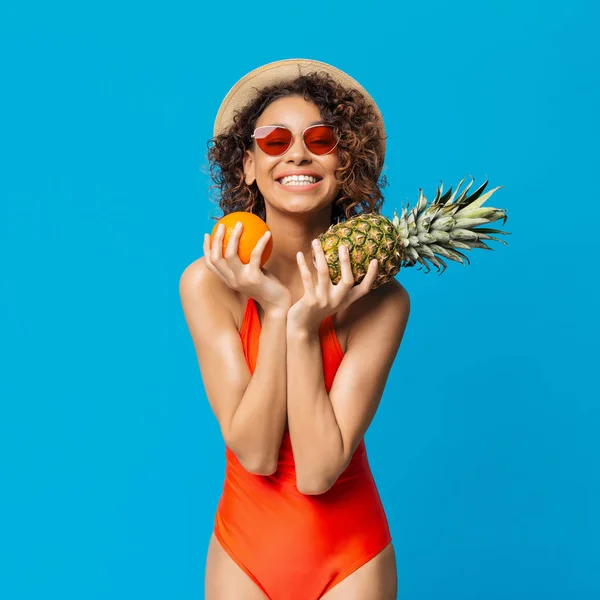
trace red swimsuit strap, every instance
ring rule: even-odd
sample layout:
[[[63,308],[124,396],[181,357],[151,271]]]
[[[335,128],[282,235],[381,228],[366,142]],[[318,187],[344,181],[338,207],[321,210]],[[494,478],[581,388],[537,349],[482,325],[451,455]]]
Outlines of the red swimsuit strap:
[[[256,357],[260,335],[261,325],[255,300],[249,296],[240,330],[240,335],[243,341],[246,352],[247,361],[252,372],[254,371]],[[335,363],[335,370],[344,355],[338,338],[336,334],[333,315],[330,315],[323,320],[319,329],[325,359],[327,363]]]

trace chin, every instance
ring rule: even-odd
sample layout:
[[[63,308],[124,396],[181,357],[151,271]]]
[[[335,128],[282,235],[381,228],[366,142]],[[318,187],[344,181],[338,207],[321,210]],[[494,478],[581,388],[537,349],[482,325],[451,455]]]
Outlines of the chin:
[[[294,214],[314,214],[326,209],[329,204],[328,202],[307,202],[306,197],[294,197],[285,202],[280,203],[279,205],[282,211]]]
[[[317,194],[288,192],[282,193],[277,190],[272,198],[276,199],[276,204],[283,207],[291,207],[300,209],[311,208],[321,208],[326,206],[334,201],[336,194],[325,194],[321,193]]]

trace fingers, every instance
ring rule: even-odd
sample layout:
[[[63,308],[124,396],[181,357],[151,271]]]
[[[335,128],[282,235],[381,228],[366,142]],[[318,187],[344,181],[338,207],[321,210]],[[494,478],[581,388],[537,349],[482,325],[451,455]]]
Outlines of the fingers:
[[[341,278],[337,285],[341,285],[348,290],[354,286],[355,281],[351,265],[349,249],[345,244],[341,244],[339,250],[339,256],[341,268]]]
[[[217,269],[212,262],[211,257],[212,252],[210,234],[206,233],[204,235],[203,249],[204,259],[207,269],[216,275],[223,281],[227,284],[226,280]]]
[[[377,260],[373,259],[370,263],[366,273],[360,284],[351,289],[348,295],[349,302],[351,303],[357,299],[367,294],[371,290],[372,286],[375,281],[378,274],[379,264]]]
[[[213,250],[211,246],[211,239],[210,234],[206,233],[204,235],[203,247],[203,251],[205,263],[209,269],[214,273],[219,274],[213,264],[211,257]]]
[[[223,257],[222,252],[224,233],[225,235],[225,226],[221,223],[217,228],[214,238],[211,244],[210,236],[205,233],[205,261],[210,270],[222,278],[222,280],[229,284],[230,279],[234,277],[233,272]],[[227,250],[230,249],[231,244],[228,244]],[[237,252],[237,243],[236,250]]]
[[[304,288],[304,294],[308,301],[314,302],[316,297],[314,284],[311,273],[308,267],[303,252],[297,252],[297,261],[299,268]]]
[[[260,264],[263,253],[268,243],[271,236],[271,231],[266,231],[264,235],[260,238],[252,252],[251,252],[249,264],[256,268],[260,268]]]
[[[205,233],[204,248],[205,261],[209,269],[221,278],[231,288],[238,289],[242,286],[258,283],[263,275],[261,269],[261,260],[262,256],[271,236],[271,232],[267,231],[258,241],[250,256],[249,264],[243,264],[239,257],[239,243],[243,230],[243,224],[239,221],[233,229],[227,243],[224,254],[223,253],[223,241],[227,230],[221,222],[217,228],[211,243],[210,235]]]
[[[226,249],[224,254],[224,258],[229,262],[233,258],[238,256],[239,241],[243,227],[241,223],[238,222],[233,229],[228,241]]]
[[[331,284],[331,279],[329,273],[329,269],[322,246],[318,239],[312,240],[312,247],[315,259],[315,264],[317,271],[318,278],[317,281],[317,289],[320,296],[327,299],[328,294],[328,290]]]
[[[338,310],[340,306],[347,306],[370,291],[377,277],[379,265],[376,259],[371,261],[364,277],[359,285],[355,285],[355,278],[353,273],[349,249],[347,244],[340,244],[338,252],[341,274],[338,284],[334,286],[329,273],[329,269],[323,248],[318,240],[312,240],[313,261],[318,275],[318,281],[315,288],[311,272],[307,265],[303,252],[297,252],[297,260],[307,301],[317,304],[323,309],[326,305]]]
[[[371,288],[377,277],[379,269],[379,264],[377,259],[374,259],[370,262],[367,273],[358,287],[364,286],[365,290],[365,294]]]

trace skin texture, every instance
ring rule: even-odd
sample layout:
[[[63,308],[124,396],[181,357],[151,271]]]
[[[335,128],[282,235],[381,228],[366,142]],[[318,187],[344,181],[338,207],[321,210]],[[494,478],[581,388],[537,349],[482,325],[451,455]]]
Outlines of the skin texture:
[[[408,320],[410,301],[405,288],[395,280],[370,291],[375,269],[354,289],[347,275],[337,287],[330,283],[319,252],[313,264],[310,243],[330,226],[332,202],[338,191],[335,169],[339,167],[337,153],[317,157],[306,150],[298,134],[284,156],[270,157],[256,147],[246,153],[243,164],[247,184],[256,182],[265,199],[267,220],[275,246],[265,269],[287,292],[286,301],[257,307],[263,328],[256,371],[250,375],[239,341],[239,332],[248,295],[230,285],[235,279],[233,271],[227,271],[227,261],[211,252],[188,266],[180,279],[180,294],[186,318],[194,343],[207,395],[225,440],[246,468],[256,473],[273,473],[283,428],[288,421],[298,476],[298,489],[305,494],[319,494],[329,489],[346,466],[354,450],[373,419]],[[396,596],[396,562],[392,543],[322,597],[327,600],[351,599],[394,600]],[[211,536],[207,555],[205,593],[207,600],[250,600],[267,598]],[[297,134],[321,119],[316,105],[295,96],[277,99],[266,107],[256,125],[282,124]],[[331,313],[344,356],[329,394],[325,391],[318,337],[318,323]],[[322,177],[322,183],[310,192],[282,189],[275,181],[282,172],[307,168]],[[309,410],[299,411],[301,397],[295,392],[302,387],[304,404],[308,396],[313,403]],[[303,415],[312,414],[311,420],[303,419]]]

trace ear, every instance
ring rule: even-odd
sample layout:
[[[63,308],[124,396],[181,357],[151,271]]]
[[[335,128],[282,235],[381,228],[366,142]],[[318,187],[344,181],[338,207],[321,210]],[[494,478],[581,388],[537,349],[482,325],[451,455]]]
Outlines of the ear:
[[[244,155],[243,160],[243,169],[245,176],[245,181],[247,185],[252,185],[256,179],[255,170],[255,164],[254,155],[251,151],[247,150]]]

